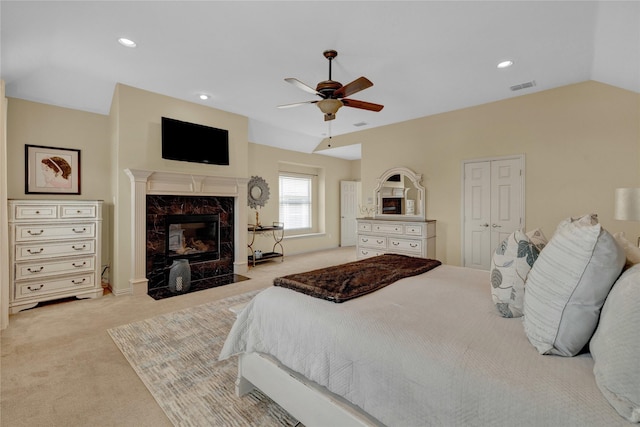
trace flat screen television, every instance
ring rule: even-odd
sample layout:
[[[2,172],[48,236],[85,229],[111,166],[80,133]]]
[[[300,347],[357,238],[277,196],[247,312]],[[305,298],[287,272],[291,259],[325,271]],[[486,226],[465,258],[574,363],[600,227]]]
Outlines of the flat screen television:
[[[166,159],[190,162],[220,165],[229,165],[229,153],[228,130],[220,129],[203,125],[162,117],[162,158]]]

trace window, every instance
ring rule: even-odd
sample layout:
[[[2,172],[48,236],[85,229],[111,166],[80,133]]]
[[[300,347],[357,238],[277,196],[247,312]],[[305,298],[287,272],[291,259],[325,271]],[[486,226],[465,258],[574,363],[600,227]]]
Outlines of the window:
[[[279,192],[280,196],[279,205],[279,214],[280,220],[284,225],[287,230],[310,230],[312,227],[312,202],[313,198],[312,191],[313,184],[312,176],[298,175],[290,175],[281,173],[279,179]]]

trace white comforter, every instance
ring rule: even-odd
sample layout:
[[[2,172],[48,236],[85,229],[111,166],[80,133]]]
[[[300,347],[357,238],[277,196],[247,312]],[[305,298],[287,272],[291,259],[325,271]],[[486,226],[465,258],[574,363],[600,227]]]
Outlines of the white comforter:
[[[401,280],[376,292],[341,304],[337,304],[278,287],[272,287],[258,294],[241,313],[231,331],[220,355],[221,360],[242,352],[256,352],[271,355],[286,366],[345,398],[388,426],[524,425],[547,426],[601,426],[628,425],[605,400],[595,384],[592,359],[588,354],[570,358],[539,355],[526,338],[521,319],[501,318],[491,303],[488,272],[444,265],[421,275]]]

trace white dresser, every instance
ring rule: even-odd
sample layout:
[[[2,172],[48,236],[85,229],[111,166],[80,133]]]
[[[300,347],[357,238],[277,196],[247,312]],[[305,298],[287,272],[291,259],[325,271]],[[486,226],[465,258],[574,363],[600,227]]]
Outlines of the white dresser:
[[[401,254],[426,258],[435,258],[436,230],[436,221],[434,220],[408,222],[392,220],[358,219],[357,259],[361,259],[389,253]]]
[[[12,314],[35,306],[38,302],[67,297],[92,298],[102,296],[101,271],[102,201],[9,200],[10,254],[10,310]]]

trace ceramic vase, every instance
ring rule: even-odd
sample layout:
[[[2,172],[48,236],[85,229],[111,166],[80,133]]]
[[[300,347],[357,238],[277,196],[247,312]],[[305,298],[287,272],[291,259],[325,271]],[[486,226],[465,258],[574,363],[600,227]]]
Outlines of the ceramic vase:
[[[187,259],[175,259],[173,263],[170,268],[169,277],[169,289],[173,292],[179,293],[188,291],[190,287],[191,277],[190,265]]]

